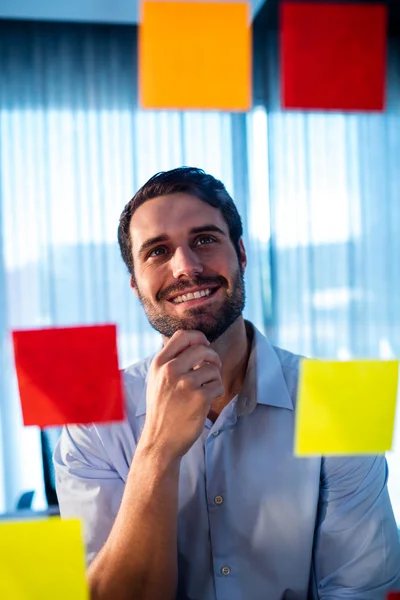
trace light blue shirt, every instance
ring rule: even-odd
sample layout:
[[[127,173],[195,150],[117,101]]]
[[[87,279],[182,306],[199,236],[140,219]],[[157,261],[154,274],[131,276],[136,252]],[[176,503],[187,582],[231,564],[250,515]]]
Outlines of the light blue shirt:
[[[256,328],[243,390],[223,410],[214,424],[207,419],[201,436],[182,460],[179,487],[178,539],[179,585],[177,600],[188,600],[384,600],[387,591],[400,588],[400,549],[397,529],[387,490],[387,465],[383,456],[294,458],[293,453],[294,423],[299,357],[272,346]],[[82,426],[69,426],[64,430],[54,456],[61,513],[62,517],[80,517],[84,521],[88,560],[92,560],[107,539],[118,510],[135,448],[145,421],[146,405],[146,380],[151,357],[127,369],[124,374],[126,389],[126,421],[118,424]]]

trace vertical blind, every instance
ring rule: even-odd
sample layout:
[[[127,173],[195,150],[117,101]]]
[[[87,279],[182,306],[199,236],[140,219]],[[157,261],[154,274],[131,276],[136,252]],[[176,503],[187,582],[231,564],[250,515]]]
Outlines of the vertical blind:
[[[36,508],[44,504],[38,428],[23,428],[10,343],[10,330],[15,329],[113,322],[117,324],[120,362],[123,367],[155,351],[160,345],[159,335],[150,328],[139,304],[129,287],[129,278],[119,254],[117,230],[119,216],[125,204],[145,181],[156,172],[184,165],[201,167],[223,181],[234,198],[244,221],[249,264],[247,275],[247,314],[262,329],[264,321],[264,299],[270,299],[268,267],[269,249],[269,216],[266,181],[266,113],[261,107],[246,115],[211,112],[141,111],[136,104],[136,28],[127,27],[4,22],[0,26],[0,173],[1,179],[0,228],[0,331],[2,362],[0,418],[1,434],[0,479],[0,510],[12,510],[20,493],[28,489],[36,489]],[[247,203],[250,196],[254,197],[254,205]],[[264,275],[260,280],[261,264]]]
[[[9,335],[12,328],[116,322],[118,326],[121,367],[157,350],[159,336],[150,328],[137,301],[132,294],[116,242],[116,232],[120,211],[133,194],[153,173],[185,164],[200,167],[225,181],[243,217],[248,254],[246,315],[270,336],[272,341],[290,350],[311,356],[342,358],[369,356],[387,358],[400,355],[400,202],[400,66],[398,41],[390,40],[388,106],[385,114],[357,114],[282,112],[279,108],[279,63],[276,34],[257,28],[255,44],[255,109],[248,114],[142,111],[136,106],[136,32],[134,27],[4,23],[0,25],[0,338],[1,342],[0,465],[0,510],[12,509],[19,494],[26,489],[37,489],[37,505],[43,502],[38,430],[22,427]],[[400,522],[400,447],[389,454],[390,490],[396,514]]]
[[[258,55],[260,77],[259,96],[268,110],[268,143],[269,201],[271,208],[271,228],[273,255],[273,289],[275,310],[272,337],[277,344],[304,355],[339,359],[373,357],[382,359],[400,357],[400,74],[400,40],[392,36],[389,41],[387,108],[384,114],[323,112],[281,111],[279,107],[279,65],[277,33],[271,31],[262,41]],[[400,420],[396,430],[394,452],[388,454],[390,476],[389,487],[396,516],[400,523]],[[360,414],[360,426],[364,417]]]

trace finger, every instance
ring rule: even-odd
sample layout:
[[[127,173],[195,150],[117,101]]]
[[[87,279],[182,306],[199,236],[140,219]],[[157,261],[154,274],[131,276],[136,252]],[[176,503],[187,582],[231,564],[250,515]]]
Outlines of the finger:
[[[197,345],[195,346],[191,346],[181,353],[169,363],[176,373],[179,376],[197,368],[201,368],[205,362],[215,365],[220,370],[222,365],[219,355],[213,350],[202,345]]]
[[[186,349],[193,345],[202,345],[206,347],[210,347],[210,344],[206,337],[202,332],[195,330],[177,330],[168,341],[158,355],[157,362],[161,365],[175,358]]]
[[[223,384],[221,380],[213,380],[202,385],[201,389],[206,392],[209,399],[210,403],[217,398],[224,394],[224,388]]]
[[[190,379],[192,386],[197,389],[208,384],[212,382],[218,382],[222,383],[220,371],[215,365],[209,364],[204,364],[201,368],[195,371],[191,371],[188,375]]]

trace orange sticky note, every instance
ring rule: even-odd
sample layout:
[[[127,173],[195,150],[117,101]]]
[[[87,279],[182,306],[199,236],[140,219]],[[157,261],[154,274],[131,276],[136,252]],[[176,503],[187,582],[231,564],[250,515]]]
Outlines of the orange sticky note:
[[[40,427],[78,423],[82,424],[103,422],[120,421],[124,419],[122,380],[118,365],[116,330],[115,325],[99,325],[64,328],[49,328],[45,329],[13,332],[14,354],[24,425],[36,425]]]
[[[233,111],[247,111],[251,106],[251,29],[249,7],[248,3],[234,3],[155,1],[143,1],[141,21],[139,28],[139,93],[141,107],[151,109],[203,109]]]

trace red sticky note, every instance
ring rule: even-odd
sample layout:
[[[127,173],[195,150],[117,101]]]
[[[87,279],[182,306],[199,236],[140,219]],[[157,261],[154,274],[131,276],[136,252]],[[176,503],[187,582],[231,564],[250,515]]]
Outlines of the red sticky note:
[[[13,332],[14,353],[24,426],[35,425],[42,427],[64,424],[121,421],[124,417],[122,380],[118,365],[116,325],[100,325],[76,327],[18,331]]]
[[[387,7],[379,4],[353,4],[298,2],[284,2],[281,7],[280,47],[281,57],[281,100],[283,108],[290,109],[353,111],[383,111],[385,104],[387,68]]]

